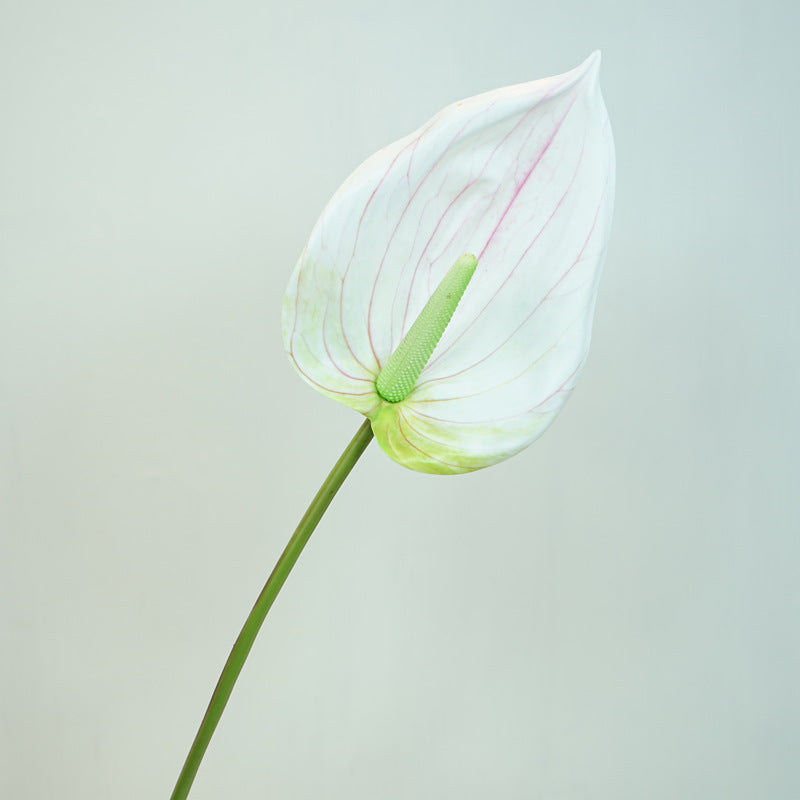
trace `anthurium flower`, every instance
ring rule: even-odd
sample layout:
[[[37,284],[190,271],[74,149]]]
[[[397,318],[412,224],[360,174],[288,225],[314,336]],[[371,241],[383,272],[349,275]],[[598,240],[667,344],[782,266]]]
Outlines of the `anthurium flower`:
[[[264,619],[323,514],[373,436],[389,456],[409,469],[442,474],[462,473],[494,464],[522,450],[544,431],[567,400],[588,351],[596,292],[610,228],[614,187],[614,150],[608,119],[598,85],[599,53],[564,75],[500,89],[450,105],[414,133],[380,151],[355,170],[325,207],[293,272],[284,298],[282,324],[285,349],[300,375],[316,389],[367,416],[307,508],[251,610],[228,657],[173,790],[171,800],[185,800],[219,720]]]
[[[460,473],[488,466],[518,453],[546,430],[569,396],[588,351],[596,292],[610,228],[614,188],[614,150],[608,118],[598,84],[598,53],[567,74],[492,91],[448,106],[415,132],[374,154],[344,182],[322,213],[292,275],[283,303],[284,346],[299,374],[316,389],[367,416],[381,448],[401,465],[427,473]]]

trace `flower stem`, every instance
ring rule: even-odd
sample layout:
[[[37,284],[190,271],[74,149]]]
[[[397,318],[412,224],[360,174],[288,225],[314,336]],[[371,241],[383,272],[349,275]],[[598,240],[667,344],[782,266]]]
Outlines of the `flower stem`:
[[[321,518],[349,473],[373,437],[370,421],[365,420],[329,474],[312,501],[275,566],[246,620],[226,662],[171,796],[171,800],[184,800],[187,796],[209,743],[256,637],[267,614],[302,551]]]

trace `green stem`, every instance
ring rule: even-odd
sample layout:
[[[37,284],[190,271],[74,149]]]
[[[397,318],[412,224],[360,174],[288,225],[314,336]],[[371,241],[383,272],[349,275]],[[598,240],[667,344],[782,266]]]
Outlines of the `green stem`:
[[[316,526],[349,473],[373,437],[369,420],[365,420],[329,474],[309,506],[273,570],[245,622],[226,662],[171,796],[171,800],[184,800],[187,796],[209,743],[256,637],[269,610]]]

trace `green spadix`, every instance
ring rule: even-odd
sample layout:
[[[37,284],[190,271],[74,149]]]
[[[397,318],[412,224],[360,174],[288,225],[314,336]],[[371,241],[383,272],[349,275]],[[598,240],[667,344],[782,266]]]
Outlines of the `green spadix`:
[[[441,281],[412,325],[377,377],[376,390],[384,400],[394,403],[404,400],[411,392],[451,319],[477,267],[477,258],[470,253],[460,256]]]

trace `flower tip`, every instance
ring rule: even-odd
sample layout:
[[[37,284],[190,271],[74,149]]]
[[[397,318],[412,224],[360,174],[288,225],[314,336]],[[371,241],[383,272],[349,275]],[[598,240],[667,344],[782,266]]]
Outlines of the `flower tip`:
[[[562,75],[553,77],[553,81],[562,80],[558,92],[567,92],[576,91],[595,96],[599,90],[599,69],[601,61],[601,54],[600,50],[595,50],[580,64]]]
[[[583,79],[588,78],[595,82],[597,81],[602,58],[600,50],[594,50],[576,70],[578,74],[579,79]]]

